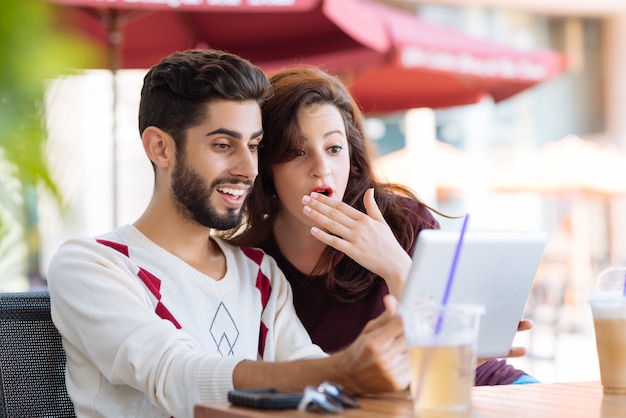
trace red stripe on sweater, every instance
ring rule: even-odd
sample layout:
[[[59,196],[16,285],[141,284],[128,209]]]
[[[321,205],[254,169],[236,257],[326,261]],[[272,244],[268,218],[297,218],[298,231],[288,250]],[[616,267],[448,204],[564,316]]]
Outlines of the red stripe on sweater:
[[[181,326],[174,317],[168,309],[159,301],[156,307],[155,312],[159,317],[165,320],[168,320],[174,324],[177,329],[181,329],[182,327]]]
[[[118,243],[110,241],[99,239],[97,239],[96,242],[109,247],[123,254],[127,257],[129,257],[129,255],[128,246]]]
[[[143,268],[139,267],[139,271],[137,275],[158,301],[155,312],[160,318],[167,320],[173,323],[177,329],[181,329],[182,327],[171,313],[160,300],[162,296],[160,290],[161,280]],[[123,254],[127,257],[129,256],[128,246],[115,242],[98,239],[96,241],[101,244],[109,247]]]
[[[271,292],[271,288],[269,279],[264,275],[260,268],[257,275],[256,286],[259,290],[261,294],[261,299],[263,310],[266,306]]]
[[[175,325],[177,329],[181,329],[182,327],[171,313],[165,306],[161,301],[162,294],[161,296],[160,290],[161,280],[148,271],[140,267],[139,269],[138,276],[158,301],[157,305],[155,309],[155,313],[161,318],[167,320],[171,322]]]
[[[267,337],[268,329],[263,322],[261,322],[260,327],[260,332],[258,348],[258,353],[261,359],[264,355],[265,346]]]
[[[162,296],[160,292],[160,287],[161,281],[155,276],[143,268],[139,267],[138,277],[139,277],[153,295],[159,300],[160,300]]]
[[[250,259],[260,266],[261,263],[263,259],[264,255],[263,251],[260,250],[255,248],[247,247],[241,247],[242,252]]]
[[[261,300],[263,308],[265,308],[271,292],[271,287],[269,278],[264,274],[260,267],[262,261],[265,254],[260,250],[248,247],[242,247],[241,249],[247,257],[256,263],[259,267],[255,284],[261,295]]]
[[[242,247],[241,249],[244,254],[259,266],[257,274],[255,286],[259,290],[263,309],[265,309],[271,293],[271,287],[269,278],[264,274],[260,267],[260,265],[263,259],[264,255],[263,251],[254,248],[246,247]],[[259,342],[258,347],[258,352],[261,358],[263,358],[268,330],[267,326],[261,321],[260,326]]]

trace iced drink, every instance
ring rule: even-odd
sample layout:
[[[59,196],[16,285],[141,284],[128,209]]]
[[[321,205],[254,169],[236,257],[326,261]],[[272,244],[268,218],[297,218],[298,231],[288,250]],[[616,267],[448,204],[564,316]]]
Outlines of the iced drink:
[[[595,300],[590,298],[590,302],[594,319],[594,325],[601,378],[605,394],[626,394],[626,297],[618,301],[609,301],[596,298]]]
[[[415,410],[435,410],[439,409],[454,410],[462,410],[468,408],[471,403],[470,395],[474,382],[476,357],[475,351],[471,345],[461,345],[457,346],[436,346],[430,347],[414,346],[410,348],[410,357],[412,377],[411,386],[411,394],[415,402]],[[420,394],[416,392],[421,385]]]
[[[624,281],[626,277],[626,269],[618,268],[612,268],[602,272],[598,278],[595,286],[588,300],[590,304],[593,317],[601,379],[605,394],[619,394],[626,395],[626,298],[623,292]]]
[[[409,347],[410,362],[412,375],[410,389],[416,413],[433,412],[449,412],[469,410],[471,406],[471,390],[474,384],[476,361],[476,348],[478,332],[478,323],[480,315],[484,311],[484,307],[456,305],[445,307],[429,304],[423,304],[401,311],[406,336]]]

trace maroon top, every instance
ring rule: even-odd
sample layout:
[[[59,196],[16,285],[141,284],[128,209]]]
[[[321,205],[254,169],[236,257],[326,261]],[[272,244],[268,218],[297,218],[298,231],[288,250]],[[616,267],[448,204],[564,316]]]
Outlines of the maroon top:
[[[324,287],[324,276],[309,277],[301,272],[284,257],[272,236],[269,240],[260,246],[265,252],[274,257],[293,289],[293,301],[298,315],[314,343],[319,345],[323,350],[330,353],[338,351],[352,343],[360,333],[368,321],[378,316],[384,311],[383,296],[389,293],[387,286],[381,277],[366,296],[356,301],[342,302],[333,297]],[[516,369],[502,361],[490,360],[479,366],[476,373],[476,385],[509,384],[525,373]],[[407,224],[414,228],[415,236],[423,229],[436,228],[440,226],[428,209],[412,199],[401,198],[411,210]],[[410,251],[414,250],[412,245]]]

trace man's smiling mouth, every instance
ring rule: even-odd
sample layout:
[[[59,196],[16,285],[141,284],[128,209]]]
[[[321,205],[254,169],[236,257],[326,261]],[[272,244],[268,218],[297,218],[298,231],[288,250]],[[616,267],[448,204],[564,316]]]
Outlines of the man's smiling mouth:
[[[217,187],[217,191],[224,193],[229,194],[233,196],[238,197],[242,196],[245,192],[245,190],[225,187]]]

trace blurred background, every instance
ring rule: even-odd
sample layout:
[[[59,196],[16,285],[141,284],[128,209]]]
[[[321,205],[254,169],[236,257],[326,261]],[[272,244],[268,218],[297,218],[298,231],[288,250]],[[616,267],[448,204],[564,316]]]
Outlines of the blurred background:
[[[377,144],[379,176],[409,185],[431,206],[451,216],[472,213],[471,230],[546,230],[550,238],[524,315],[535,322],[533,330],[518,335],[516,343],[528,347],[529,355],[511,361],[545,382],[599,379],[591,316],[585,298],[594,277],[607,266],[626,265],[626,113],[626,37],[626,3],[622,0],[429,0],[288,0],[205,2],[178,0],[164,1],[34,0],[27,2],[0,2],[0,112],[0,291],[9,292],[45,286],[47,263],[60,244],[69,237],[100,234],[136,219],[149,201],[153,182],[152,170],[139,141],[137,114],[140,89],[147,68],[177,49],[216,47],[242,55],[268,71],[299,64],[319,65],[342,78],[366,113],[368,131]],[[459,229],[461,220],[440,219],[443,229]]]

